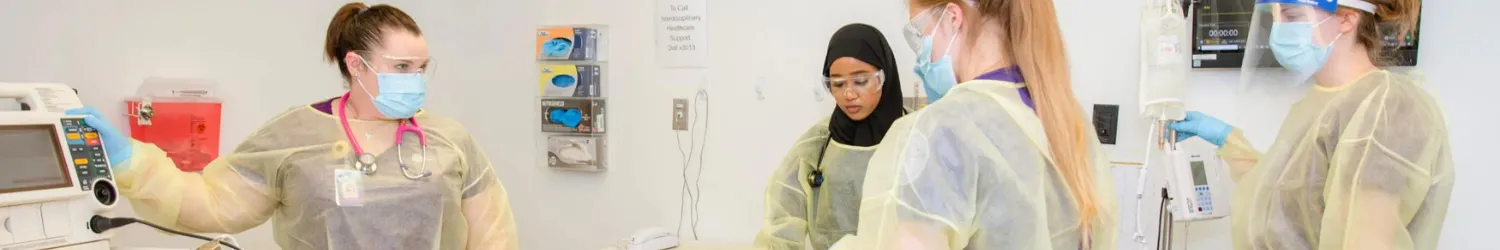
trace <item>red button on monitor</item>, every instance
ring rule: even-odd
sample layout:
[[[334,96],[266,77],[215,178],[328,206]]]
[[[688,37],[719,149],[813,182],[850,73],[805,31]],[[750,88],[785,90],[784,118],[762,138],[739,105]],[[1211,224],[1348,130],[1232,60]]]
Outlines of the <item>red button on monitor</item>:
[[[93,146],[96,145],[100,145],[100,141],[97,139],[91,139],[87,140],[87,145]]]

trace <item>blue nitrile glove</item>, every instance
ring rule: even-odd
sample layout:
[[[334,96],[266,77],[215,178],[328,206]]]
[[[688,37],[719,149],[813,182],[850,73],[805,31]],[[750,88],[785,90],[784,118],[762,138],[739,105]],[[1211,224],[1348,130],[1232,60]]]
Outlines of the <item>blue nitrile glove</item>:
[[[85,107],[66,110],[66,114],[71,115],[84,115],[84,123],[94,129],[98,134],[106,152],[106,156],[108,159],[112,169],[119,173],[129,169],[128,163],[133,154],[132,139],[122,134],[119,130],[100,115],[97,110],[91,107]]]
[[[1184,120],[1170,124],[1170,128],[1176,131],[1177,141],[1180,142],[1195,136],[1203,139],[1217,146],[1223,147],[1226,139],[1233,130],[1233,127],[1218,119],[1196,111],[1188,111]]]
[[[570,128],[575,128],[581,123],[582,114],[580,110],[575,108],[571,108],[567,109],[555,109],[550,112],[550,118],[552,122],[562,124]]]
[[[542,47],[543,47],[543,55],[547,57],[564,57],[568,56],[567,52],[573,47],[572,42],[569,40],[562,38],[555,38],[544,43]]]

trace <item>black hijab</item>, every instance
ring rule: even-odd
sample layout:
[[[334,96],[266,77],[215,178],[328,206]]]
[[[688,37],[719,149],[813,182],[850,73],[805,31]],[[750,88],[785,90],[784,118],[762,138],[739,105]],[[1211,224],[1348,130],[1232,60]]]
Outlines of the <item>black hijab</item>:
[[[837,31],[830,40],[822,74],[827,77],[832,63],[839,58],[850,57],[872,65],[883,72],[884,76],[882,96],[872,113],[863,121],[855,121],[835,106],[829,125],[832,140],[846,145],[857,146],[873,146],[878,144],[893,123],[905,113],[899,75],[896,62],[890,46],[880,31],[869,25],[856,23],[847,25]],[[832,93],[836,96],[840,93]]]

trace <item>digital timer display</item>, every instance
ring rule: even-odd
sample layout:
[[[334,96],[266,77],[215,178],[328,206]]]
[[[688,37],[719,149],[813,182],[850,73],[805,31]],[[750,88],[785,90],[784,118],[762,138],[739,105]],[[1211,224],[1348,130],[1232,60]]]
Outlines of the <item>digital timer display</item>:
[[[1190,8],[1193,25],[1193,39],[1194,68],[1239,68],[1250,36],[1256,0],[1194,0]],[[1381,39],[1387,53],[1382,55],[1387,59],[1380,62],[1384,66],[1415,66],[1420,31],[1415,26],[1409,35],[1401,36],[1395,35],[1398,26],[1388,23],[1381,23],[1376,26],[1384,36]]]

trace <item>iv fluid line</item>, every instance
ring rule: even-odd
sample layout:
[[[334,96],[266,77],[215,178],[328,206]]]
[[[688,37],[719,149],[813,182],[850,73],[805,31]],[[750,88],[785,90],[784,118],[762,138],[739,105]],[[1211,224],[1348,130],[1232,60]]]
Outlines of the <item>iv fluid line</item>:
[[[1133,236],[1138,243],[1143,246],[1145,245],[1145,237],[1140,221],[1142,212],[1140,211],[1146,179],[1149,172],[1151,155],[1153,142],[1157,141],[1156,135],[1157,129],[1162,126],[1156,124],[1163,121],[1155,121],[1152,125],[1145,140],[1147,145],[1143,154],[1144,160],[1138,175],[1135,197],[1135,233]]]

